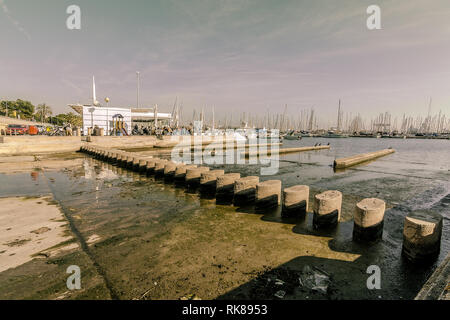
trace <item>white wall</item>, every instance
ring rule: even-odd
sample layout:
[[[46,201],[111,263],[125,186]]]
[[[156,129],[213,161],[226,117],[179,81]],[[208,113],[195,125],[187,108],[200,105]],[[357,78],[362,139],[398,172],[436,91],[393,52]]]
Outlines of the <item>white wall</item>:
[[[131,109],[113,108],[105,107],[83,106],[83,129],[84,135],[87,135],[88,128],[92,127],[97,126],[104,129],[104,134],[109,135],[110,131],[113,127],[112,120],[113,122],[113,116],[120,113],[123,117],[124,125],[129,135],[131,134]]]

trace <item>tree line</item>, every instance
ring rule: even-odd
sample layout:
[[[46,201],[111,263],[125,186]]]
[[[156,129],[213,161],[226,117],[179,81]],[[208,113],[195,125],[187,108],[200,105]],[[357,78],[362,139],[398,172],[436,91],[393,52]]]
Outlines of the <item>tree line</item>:
[[[18,98],[16,101],[12,101],[0,100],[0,115],[10,117],[33,121],[50,123],[56,125],[70,124],[73,126],[82,126],[82,117],[71,112],[54,115],[51,107],[44,103],[34,106],[30,101],[26,101]]]

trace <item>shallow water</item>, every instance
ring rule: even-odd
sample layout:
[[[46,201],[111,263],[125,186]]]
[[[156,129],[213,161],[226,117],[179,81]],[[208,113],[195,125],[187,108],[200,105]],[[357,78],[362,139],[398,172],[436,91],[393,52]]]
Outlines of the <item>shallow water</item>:
[[[173,185],[98,161],[86,156],[82,167],[76,169],[47,172],[34,171],[27,174],[0,175],[0,197],[52,194],[75,226],[85,238],[93,234],[100,234],[103,240],[92,251],[91,258],[106,269],[105,276],[115,280],[114,297],[127,298],[134,297],[133,288],[128,291],[127,286],[134,286],[145,278],[144,267],[158,266],[165,250],[161,239],[178,247],[184,242],[183,238],[175,240],[172,232],[188,222],[187,236],[198,237],[198,246],[207,246],[217,256],[224,255],[222,246],[234,251],[233,239],[228,243],[207,234],[209,230],[221,231],[223,223],[234,230],[223,230],[225,239],[244,236],[249,250],[259,250],[268,244],[253,239],[257,234],[242,235],[237,223],[245,218],[262,229],[260,223],[282,225],[285,237],[301,235],[326,242],[333,255],[326,259],[302,256],[270,266],[274,268],[295,268],[306,263],[320,265],[335,274],[336,298],[356,299],[363,298],[376,299],[380,296],[390,299],[413,298],[438,263],[444,259],[450,248],[450,162],[450,141],[434,140],[371,139],[357,138],[339,139],[305,138],[300,141],[285,141],[283,147],[310,146],[316,143],[331,144],[331,150],[325,150],[283,155],[280,159],[280,170],[275,176],[262,176],[260,180],[281,179],[284,187],[299,184],[310,185],[312,194],[327,189],[341,190],[344,196],[342,221],[336,229],[328,232],[316,232],[311,225],[311,215],[300,221],[289,221],[281,218],[279,209],[254,216],[253,208],[238,208],[215,205],[214,200],[206,200]],[[404,217],[409,211],[421,208],[431,209],[445,216],[440,257],[429,266],[412,266],[400,258]],[[352,243],[352,216],[355,203],[364,197],[377,197],[385,200],[389,208],[386,212],[383,240],[371,247]],[[335,158],[391,147],[398,152],[369,163],[336,173],[330,167]],[[365,267],[372,264],[378,264],[383,271],[382,292],[370,292],[360,284],[354,284],[353,279],[365,280]],[[225,165],[226,172],[240,172],[244,175],[258,174],[260,167],[256,165]],[[219,291],[219,297],[233,298],[238,291],[252,285],[251,281],[225,293]],[[352,263],[339,261],[338,256],[346,253],[359,257]],[[189,231],[189,221],[200,214],[203,220]],[[188,250],[178,263],[186,263],[192,258]],[[167,289],[153,298],[161,298],[171,291]],[[235,217],[236,213],[251,213],[248,217]],[[126,277],[130,278],[126,284],[116,284]],[[166,275],[178,272],[175,265]],[[252,267],[257,268],[258,261],[249,261]],[[203,286],[195,282],[190,289]],[[291,298],[305,298],[300,293]],[[195,265],[188,264],[193,270],[196,274]],[[319,249],[318,256],[326,254]],[[204,270],[205,266],[198,265],[199,270]],[[291,256],[296,256],[294,246]],[[168,276],[167,281],[175,281]]]

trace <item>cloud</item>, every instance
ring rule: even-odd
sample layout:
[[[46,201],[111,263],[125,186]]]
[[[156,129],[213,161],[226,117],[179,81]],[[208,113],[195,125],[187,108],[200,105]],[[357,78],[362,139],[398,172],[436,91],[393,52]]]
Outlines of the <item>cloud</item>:
[[[13,17],[10,12],[4,1],[5,0],[0,0],[0,6],[5,14],[16,29],[26,36],[26,37],[29,41],[31,38],[30,34],[21,26],[20,22]]]

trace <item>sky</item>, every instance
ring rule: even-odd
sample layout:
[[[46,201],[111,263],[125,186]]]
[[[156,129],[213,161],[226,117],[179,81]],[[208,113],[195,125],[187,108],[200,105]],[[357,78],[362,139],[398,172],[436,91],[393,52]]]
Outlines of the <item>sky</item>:
[[[140,107],[150,107],[157,103],[160,111],[171,112],[175,99],[183,105],[183,115],[191,119],[194,108],[199,112],[202,107],[208,112],[214,106],[216,118],[233,115],[236,119],[242,111],[254,114],[283,113],[286,103],[288,116],[297,117],[299,110],[313,108],[323,123],[336,122],[338,102],[341,98],[343,112],[371,117],[387,111],[395,115],[427,116],[429,100],[432,96],[431,113],[442,111],[450,117],[450,2],[446,0],[410,0],[406,1],[374,0],[317,0],[313,1],[291,0],[131,0],[127,1],[109,0],[0,0],[0,99],[27,99],[36,105],[44,102],[50,105],[55,113],[72,111],[67,105],[73,103],[87,103],[91,101],[91,80],[95,74],[98,101],[110,97],[110,106],[127,107],[136,105],[136,71],[140,72]],[[81,10],[81,30],[70,30],[66,28],[67,6],[77,4]],[[381,30],[368,30],[366,8],[374,3],[381,7]]]

